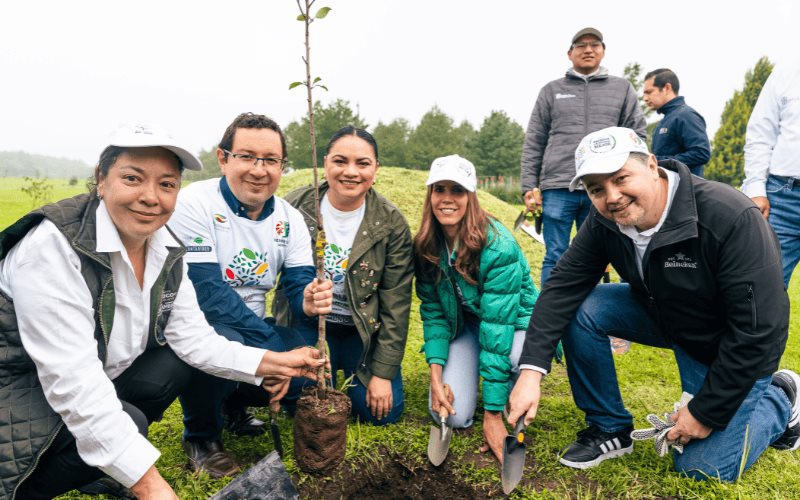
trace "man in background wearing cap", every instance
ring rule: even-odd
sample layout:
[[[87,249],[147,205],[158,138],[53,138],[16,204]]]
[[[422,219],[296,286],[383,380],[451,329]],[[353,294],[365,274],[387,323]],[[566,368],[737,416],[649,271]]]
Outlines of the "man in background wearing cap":
[[[710,157],[710,146],[703,117],[696,111],[685,103],[684,97],[678,95],[680,85],[677,75],[669,69],[662,68],[646,73],[643,92],[645,102],[650,108],[665,116],[655,130],[652,141],[652,151],[658,160],[673,159],[686,165],[694,175],[703,176],[704,168]]]
[[[583,190],[572,192],[567,188],[575,170],[573,155],[580,140],[588,133],[610,126],[632,127],[643,139],[646,134],[646,123],[635,91],[627,80],[609,75],[607,69],[600,66],[606,49],[602,34],[594,28],[585,28],[574,35],[567,54],[573,65],[562,78],[550,82],[541,89],[530,118],[524,142],[521,163],[521,186],[527,209],[534,212],[542,208],[543,232],[546,249],[541,275],[542,288],[556,263],[568,246],[573,223],[579,228],[587,215],[591,204]]]
[[[187,247],[188,274],[195,287],[199,304],[206,318],[220,335],[246,345],[280,352],[311,343],[316,339],[316,315],[331,312],[332,294],[330,281],[316,282],[310,237],[301,213],[284,200],[274,195],[279,185],[286,160],[285,138],[278,124],[264,115],[242,113],[226,128],[217,150],[217,158],[223,177],[194,182],[181,191],[175,211],[169,225]],[[246,406],[265,406],[270,403],[266,393],[241,384],[238,389],[230,381],[195,370],[188,388],[180,396],[184,414],[184,448],[193,469],[205,471],[213,477],[229,476],[239,471],[236,462],[223,448],[221,436],[226,414],[228,429],[239,436],[263,433],[263,423],[247,413]],[[279,274],[293,314],[306,329],[302,331],[275,325],[271,318],[266,318],[265,293],[274,288]],[[296,399],[302,382],[297,379],[289,396]]]
[[[741,190],[755,202],[776,233],[781,245],[784,284],[788,288],[793,271],[800,260],[800,66],[777,67],[770,75],[764,85],[748,122],[744,150],[744,169],[746,177]]]
[[[582,183],[592,200],[593,209],[573,242],[555,268],[535,307],[520,361],[522,372],[510,398],[509,422],[534,419],[538,407],[541,377],[548,372],[555,345],[562,338],[574,402],[584,412],[587,426],[563,452],[559,461],[569,467],[584,468],[632,452],[632,417],[622,402],[607,334],[674,351],[687,403],[673,414],[666,440],[684,446],[682,454],[674,453],[675,469],[697,479],[715,478],[732,482],[769,446],[795,450],[800,444],[800,376],[787,370],[776,371],[787,339],[789,302],[781,281],[780,251],[775,236],[755,205],[745,196],[729,186],[692,176],[686,166],[671,159],[658,162],[633,130],[613,126],[586,136],[575,153],[577,172],[570,185],[573,190]],[[610,262],[627,283],[595,285]]]

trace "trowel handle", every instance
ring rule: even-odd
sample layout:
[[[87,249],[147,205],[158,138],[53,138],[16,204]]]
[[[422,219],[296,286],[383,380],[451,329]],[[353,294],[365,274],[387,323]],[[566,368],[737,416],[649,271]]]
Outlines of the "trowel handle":
[[[518,420],[515,426],[514,431],[514,435],[516,439],[518,444],[522,444],[524,441],[524,433],[527,426],[525,425],[524,420],[524,415],[521,415]]]

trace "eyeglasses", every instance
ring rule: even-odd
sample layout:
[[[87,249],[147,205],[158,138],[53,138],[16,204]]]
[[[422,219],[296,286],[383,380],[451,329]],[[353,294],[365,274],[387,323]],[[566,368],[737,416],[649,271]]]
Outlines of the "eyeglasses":
[[[258,157],[251,154],[243,153],[235,153],[221,148],[222,151],[227,154],[237,161],[251,164],[256,167],[258,163],[261,160],[265,166],[272,169],[278,169],[283,170],[288,162],[287,160],[276,157]]]
[[[603,45],[603,43],[599,41],[595,41],[593,42],[578,42],[573,44],[572,47],[579,50],[584,51],[587,47],[591,47],[594,50],[599,50]]]

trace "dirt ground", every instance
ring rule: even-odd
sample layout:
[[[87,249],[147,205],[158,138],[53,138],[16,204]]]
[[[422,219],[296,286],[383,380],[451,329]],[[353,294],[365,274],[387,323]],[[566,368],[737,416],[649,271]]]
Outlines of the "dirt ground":
[[[299,488],[301,497],[327,500],[350,499],[400,499],[404,500],[419,499],[464,499],[468,500],[490,498],[488,492],[480,492],[458,478],[447,464],[437,468],[429,464],[421,466],[411,466],[400,459],[386,461],[382,468],[352,470],[348,469],[341,469],[334,474],[331,480],[317,481],[314,485],[304,482]]]

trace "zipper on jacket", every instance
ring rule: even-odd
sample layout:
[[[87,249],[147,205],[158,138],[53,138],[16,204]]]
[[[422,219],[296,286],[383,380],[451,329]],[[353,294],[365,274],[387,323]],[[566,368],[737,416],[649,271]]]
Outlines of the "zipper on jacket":
[[[32,465],[20,479],[17,483],[12,493],[11,498],[13,500],[16,498],[17,492],[20,486],[35,470],[38,465],[40,459],[50,447],[60,431],[65,424],[64,424],[63,420],[56,425],[56,428],[38,454],[34,457],[34,461]]]
[[[104,291],[108,288],[109,283],[113,281],[113,272],[110,266],[109,266],[104,262],[97,258],[90,252],[86,251],[77,244],[72,244],[72,248],[98,263],[105,268],[112,272],[109,278],[103,283],[98,300],[98,315],[101,329],[104,338],[106,349],[109,341],[109,333],[103,320],[103,299]]]
[[[748,283],[747,288],[747,295],[746,300],[750,303],[751,307],[751,326],[753,330],[757,330],[757,309],[754,294],[753,285]]]
[[[354,287],[351,280],[352,273],[346,272],[345,289],[345,293],[350,303],[351,316],[357,315],[363,326],[365,332],[368,332],[365,339],[362,338],[362,343],[364,346],[358,368],[363,369],[367,369],[366,361],[369,351],[371,343],[371,339],[373,331],[369,326],[360,310],[356,306],[352,290]],[[349,267],[347,271],[350,271]]]
[[[589,123],[588,125],[589,117],[589,89],[588,91],[589,80],[586,78],[584,78],[584,128],[585,128],[584,132],[584,136],[589,134]]]
[[[455,302],[454,310],[456,311],[455,323],[455,327],[451,334],[450,340],[452,341],[458,334],[461,330],[462,323],[464,323],[462,309],[463,306],[459,303],[459,297],[456,286],[455,276],[451,277],[450,272],[451,267],[446,270],[443,270],[442,276],[448,281],[452,290],[452,298]]]
[[[98,308],[99,312],[98,316],[102,333],[103,334],[106,350],[109,342],[109,338],[110,332],[107,331],[107,328],[103,319],[104,314],[103,313],[104,308],[103,305],[103,301],[104,293],[113,279],[113,273],[105,282],[100,292],[100,296],[98,300]],[[105,362],[105,359],[102,360]]]

